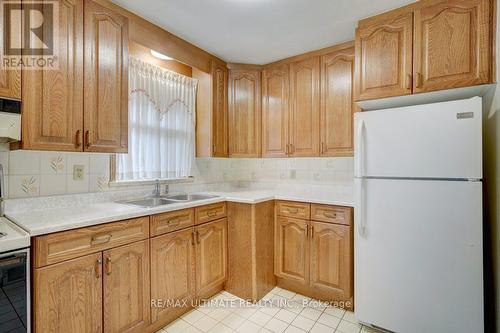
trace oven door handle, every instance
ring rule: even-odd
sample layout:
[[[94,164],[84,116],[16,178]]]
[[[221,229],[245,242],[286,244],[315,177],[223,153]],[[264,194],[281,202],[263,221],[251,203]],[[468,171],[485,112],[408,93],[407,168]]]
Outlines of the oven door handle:
[[[25,258],[23,257],[14,257],[12,258],[0,259],[0,267],[4,267],[9,266],[16,264],[20,264],[25,262]]]

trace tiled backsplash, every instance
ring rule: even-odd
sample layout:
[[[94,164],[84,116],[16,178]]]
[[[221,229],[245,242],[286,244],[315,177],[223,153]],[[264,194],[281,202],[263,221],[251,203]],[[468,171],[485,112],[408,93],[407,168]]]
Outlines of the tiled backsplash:
[[[24,151],[1,151],[0,156],[0,163],[4,166],[6,193],[7,198],[14,198],[44,196],[93,192],[100,192],[109,190],[109,154]],[[353,158],[325,158],[249,159],[197,158],[193,170],[193,175],[196,183],[213,183],[238,181],[290,183],[301,184],[327,184],[348,185],[352,183],[353,175]],[[83,168],[83,179],[74,179],[74,167]]]

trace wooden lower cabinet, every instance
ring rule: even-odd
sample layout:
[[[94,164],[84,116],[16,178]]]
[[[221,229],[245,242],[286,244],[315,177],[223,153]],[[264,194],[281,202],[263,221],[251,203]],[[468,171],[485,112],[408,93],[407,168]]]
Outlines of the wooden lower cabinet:
[[[278,201],[276,207],[275,234],[275,271],[278,286],[317,299],[329,301],[338,301],[338,306],[352,308],[353,286],[353,247],[352,224],[352,208],[336,206],[311,204],[311,219],[322,218],[323,222],[288,217],[288,210],[279,208],[290,202]]]
[[[150,324],[150,282],[149,239],[138,242],[116,248],[103,252],[104,267],[103,284],[104,305],[103,309],[104,317],[104,333],[118,333],[141,332]]]
[[[278,217],[276,221],[275,234],[275,274],[279,277],[289,279],[307,286],[309,279],[309,255],[308,232],[308,221],[284,217]]]
[[[82,333],[97,333],[103,331],[102,308],[103,279],[102,274],[102,255],[101,252],[34,270],[34,329],[36,333],[52,332],[57,333],[77,332]]]
[[[225,282],[227,269],[227,218],[218,220],[195,227],[196,245],[196,293],[198,298],[210,297],[214,289]]]
[[[183,230],[167,234],[151,239],[151,296],[152,302],[151,315],[151,319],[153,323],[158,321],[163,322],[171,321],[183,312],[190,308],[190,304],[195,296],[195,259],[194,238],[193,227]],[[187,307],[179,306],[184,300],[189,303]],[[173,302],[166,305],[165,302]]]
[[[353,262],[352,249],[351,228],[350,226],[318,222],[311,222],[311,250],[310,273],[310,287],[316,291],[328,295],[334,299],[342,300],[346,300],[352,297],[352,280]]]

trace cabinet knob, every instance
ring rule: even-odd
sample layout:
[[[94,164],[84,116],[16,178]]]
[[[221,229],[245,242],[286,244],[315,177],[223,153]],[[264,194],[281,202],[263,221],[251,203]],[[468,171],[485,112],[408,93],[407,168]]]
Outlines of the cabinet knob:
[[[417,88],[421,88],[422,86],[422,80],[423,82],[422,74],[419,72],[417,72],[416,77],[417,75],[416,80],[416,86]]]
[[[90,131],[88,130],[86,131],[85,132],[85,139],[84,137],[85,145],[86,147],[90,147],[91,143],[90,142],[89,135],[90,137]]]
[[[111,257],[107,257],[109,258],[106,258],[106,274],[109,275],[111,274],[111,264],[112,260]]]
[[[75,147],[78,148],[81,146],[80,135],[81,137],[81,131],[79,130],[77,130],[75,136]]]
[[[96,262],[95,266],[96,278],[100,278],[101,276],[101,268],[102,260],[100,259],[99,258]]]

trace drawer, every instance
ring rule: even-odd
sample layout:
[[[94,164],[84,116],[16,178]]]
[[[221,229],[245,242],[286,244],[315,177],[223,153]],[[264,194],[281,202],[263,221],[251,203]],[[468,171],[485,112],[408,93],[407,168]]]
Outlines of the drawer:
[[[151,236],[155,236],[167,233],[189,227],[194,226],[194,209],[185,209],[182,210],[164,213],[152,216],[150,230],[151,228]]]
[[[309,220],[310,218],[310,203],[305,203],[289,201],[277,201],[277,215],[287,217]]]
[[[196,225],[204,223],[226,217],[227,213],[225,201],[220,203],[212,204],[195,208],[195,223]]]
[[[149,238],[149,217],[138,218],[72,230],[60,232],[42,236],[35,237],[34,244],[35,267],[40,267],[60,262],[115,247]]]
[[[338,224],[351,225],[352,213],[352,208],[348,207],[335,206],[327,205],[315,204],[311,204],[311,220],[317,221],[334,223]]]

